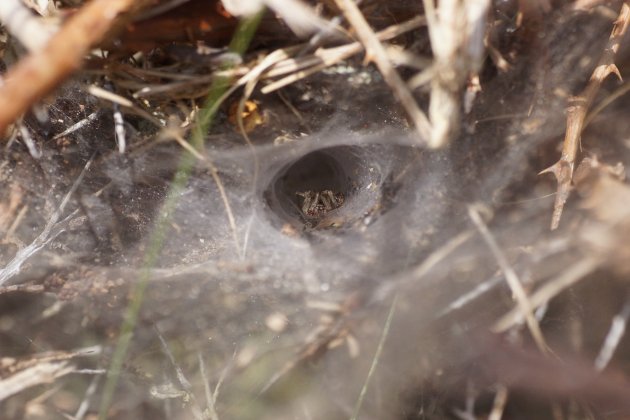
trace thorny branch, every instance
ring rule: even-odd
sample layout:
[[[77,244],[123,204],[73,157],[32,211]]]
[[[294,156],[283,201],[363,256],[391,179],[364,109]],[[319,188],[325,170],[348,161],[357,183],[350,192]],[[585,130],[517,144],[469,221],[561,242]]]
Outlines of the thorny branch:
[[[567,126],[560,160],[540,173],[553,173],[556,177],[558,184],[551,224],[551,229],[554,230],[558,227],[564,206],[570,194],[576,158],[582,132],[587,112],[593,101],[602,83],[612,72],[622,79],[619,71],[614,63],[615,55],[619,49],[620,43],[627,30],[630,20],[630,6],[628,2],[624,2],[621,9],[601,58],[591,77],[587,86],[581,94],[571,99],[567,111]]]
[[[147,4],[149,0],[93,0],[80,9],[50,40],[42,50],[33,53],[19,62],[7,74],[3,84],[0,88],[0,133],[4,133],[11,124],[35,102],[47,94],[56,86],[73,72],[79,68],[84,57],[92,46],[98,43],[110,32],[117,22],[120,15]]]

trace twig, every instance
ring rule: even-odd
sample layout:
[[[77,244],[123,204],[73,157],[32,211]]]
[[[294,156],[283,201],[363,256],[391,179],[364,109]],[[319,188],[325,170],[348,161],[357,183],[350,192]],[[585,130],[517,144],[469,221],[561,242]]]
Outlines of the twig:
[[[57,378],[76,371],[74,367],[68,365],[68,361],[77,357],[88,357],[97,355],[101,353],[101,346],[92,346],[73,351],[51,352],[42,353],[30,356],[30,358],[16,361],[8,366],[4,366],[5,373],[9,373],[11,375],[0,380],[0,401],[25,389],[43,383],[51,383]]]
[[[195,419],[203,419],[202,411],[198,403],[194,394],[192,385],[185,375],[182,369],[178,364],[174,356],[160,331],[157,325],[155,325],[155,330],[161,344],[162,350],[167,357],[170,363],[175,371],[177,379],[180,385],[185,392],[187,397],[191,403],[191,410]]]
[[[86,126],[90,123],[96,120],[99,115],[100,114],[96,111],[86,117],[71,126],[62,132],[54,135],[52,139],[55,140],[68,135]]]
[[[212,394],[212,398],[215,403],[218,399],[219,392],[224,381],[229,371],[230,365],[231,364],[227,364],[222,370],[220,374],[216,385],[214,390]],[[232,363],[236,355],[236,352],[234,352],[232,358]]]
[[[8,31],[25,46],[28,51],[37,51],[42,49],[46,44],[56,29],[52,26],[45,23],[44,19],[37,17],[25,6],[21,0],[2,0],[0,3],[0,20]]]
[[[8,293],[16,292],[31,293],[40,293],[45,291],[44,285],[32,284],[22,284],[18,285],[15,285],[3,287],[0,287],[0,295]]]
[[[354,28],[359,39],[364,46],[366,51],[366,59],[374,62],[383,76],[384,79],[404,108],[414,124],[419,137],[420,141],[424,143],[429,141],[431,133],[431,125],[428,119],[424,113],[419,107],[403,80],[393,66],[389,58],[385,49],[369,25],[353,0],[335,0],[335,2],[348,21]]]
[[[436,0],[423,0],[424,10],[427,20],[431,45],[434,57],[434,64],[429,109],[429,116],[431,124],[431,134],[428,145],[433,148],[439,148],[448,144],[459,133],[461,114],[461,92],[469,76],[476,73],[481,66],[484,56],[484,37],[486,29],[486,15],[490,4],[490,0],[440,0],[435,6]]]
[[[468,211],[470,218],[478,229],[483,238],[496,260],[512,292],[521,313],[525,318],[531,334],[539,349],[543,354],[547,354],[549,350],[541,330],[539,324],[534,315],[533,310],[534,306],[530,301],[517,275],[513,269],[483,220],[477,209],[473,206],[469,206]]]
[[[205,396],[206,400],[206,409],[211,420],[219,420],[215,405],[216,401],[210,389],[209,379],[207,376],[205,365],[201,352],[197,353],[200,372],[204,385]]]
[[[91,158],[86,164],[68,192],[67,192],[59,206],[50,218],[40,234],[27,246],[18,251],[11,261],[5,267],[0,269],[0,287],[9,280],[19,273],[23,263],[39,251],[63,232],[74,219],[78,212],[77,210],[74,211],[64,219],[59,221],[70,199],[81,183],[84,177],[91,165],[93,158]]]
[[[124,154],[126,149],[126,131],[124,125],[124,119],[120,110],[120,106],[114,103],[113,106],[113,113],[114,125],[115,139],[118,147],[118,151],[120,154]]]
[[[104,100],[109,101],[115,104],[130,108],[134,106],[133,102],[129,99],[96,85],[87,85],[87,92],[94,96]]]
[[[626,302],[620,312],[614,317],[610,328],[603,345],[595,361],[595,369],[600,372],[604,370],[612,358],[613,355],[619,344],[619,343],[625,332],[627,323],[630,316],[630,302]]]
[[[67,22],[50,40],[45,48],[26,57],[9,70],[0,89],[0,133],[4,133],[12,122],[29,109],[32,104],[48,93],[73,72],[79,68],[84,57],[89,51],[91,47],[103,39],[112,29],[118,17],[123,13],[147,4],[149,0],[94,0],[89,2],[74,15]]]
[[[22,121],[21,119],[17,124],[18,129],[22,140],[28,149],[29,153],[33,159],[40,159],[43,155],[42,151],[38,149],[28,129]]]
[[[460,309],[480,296],[484,294],[502,282],[503,278],[500,276],[495,276],[481,283],[468,292],[460,296],[437,314],[436,318],[442,317],[456,310]]]
[[[359,42],[355,42],[345,45],[319,49],[310,56],[295,58],[288,58],[275,64],[267,71],[263,75],[265,78],[274,77],[293,72],[297,72],[283,78],[275,81],[267,85],[261,89],[262,93],[267,94],[301,79],[318,72],[327,67],[337,63],[354,55],[364,50],[364,46]],[[375,34],[380,41],[389,40],[409,31],[416,29],[426,24],[426,20],[422,15],[401,23],[393,25]]]
[[[4,379],[0,380],[0,401],[1,401],[26,389],[40,384],[53,382],[58,378],[66,375],[72,372],[74,368],[66,362],[55,363],[51,362],[43,362],[18,372]]]
[[[587,86],[580,95],[571,99],[567,110],[567,118],[566,131],[560,160],[550,167],[539,173],[554,173],[558,184],[551,224],[551,229],[555,230],[559,225],[564,206],[570,194],[577,152],[580,144],[580,137],[584,126],[586,114],[594,99],[602,83],[612,72],[621,79],[619,71],[614,63],[615,56],[630,23],[630,6],[628,2],[624,2],[614,26],[605,49],[596,68],[593,72]]]
[[[74,420],[82,420],[85,416],[88,410],[90,405],[90,401],[92,397],[96,391],[99,382],[101,378],[101,375],[95,375],[89,385],[85,392],[84,397],[77,410],[74,416]]]
[[[203,156],[182,137],[183,130],[179,127],[175,127],[171,122],[176,120],[175,116],[170,117],[167,122],[156,117],[147,111],[132,102],[130,99],[126,98],[95,85],[91,85],[87,87],[89,93],[99,98],[112,103],[113,109],[118,105],[123,106],[128,113],[139,116],[152,124],[160,130],[155,143],[165,140],[169,141],[174,139],[186,150],[198,159],[203,160]]]
[[[467,379],[466,390],[465,405],[464,409],[456,408],[453,409],[453,413],[461,420],[476,420],[475,411],[476,394],[472,380]]]
[[[494,400],[492,410],[489,416],[488,415],[488,420],[501,420],[508,398],[509,392],[506,386],[500,384],[497,385],[497,389]]]
[[[530,295],[529,300],[532,307],[537,307],[548,302],[554,297],[567,288],[574,284],[588,274],[595,270],[599,264],[597,260],[593,258],[585,258],[572,266],[555,279],[548,282]],[[521,316],[520,308],[515,308],[499,319],[493,326],[492,330],[497,333],[506,331],[516,323]]]

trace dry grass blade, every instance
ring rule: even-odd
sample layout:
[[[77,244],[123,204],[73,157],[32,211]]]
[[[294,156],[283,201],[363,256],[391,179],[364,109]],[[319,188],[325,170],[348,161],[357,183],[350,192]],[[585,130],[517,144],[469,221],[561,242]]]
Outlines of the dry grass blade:
[[[500,384],[497,385],[497,389],[494,400],[492,410],[487,420],[501,420],[506,406],[509,394],[508,388],[505,386]]]
[[[71,197],[76,191],[90,167],[93,161],[91,158],[86,164],[68,192],[67,192],[59,206],[50,218],[41,233],[27,246],[19,250],[16,254],[4,267],[0,269],[0,287],[19,273],[23,264],[30,258],[64,231],[75,219],[78,214],[77,209],[71,213],[62,220],[60,220],[67,205]]]
[[[517,303],[520,313],[524,316],[531,334],[539,349],[543,354],[547,354],[549,350],[541,330],[540,326],[533,313],[534,306],[528,297],[517,275],[508,262],[506,257],[502,251],[475,207],[471,206],[468,208],[470,218],[478,229],[501,269]]]
[[[625,1],[621,8],[620,12],[601,58],[591,77],[587,86],[581,94],[571,99],[567,112],[567,126],[560,161],[539,173],[553,173],[557,179],[558,185],[551,224],[551,230],[557,229],[566,202],[570,194],[577,154],[580,143],[580,137],[585,124],[586,115],[603,81],[612,73],[621,78],[614,61],[617,51],[630,23],[630,5]]]
[[[4,379],[0,380],[0,401],[1,401],[26,389],[37,385],[54,382],[58,378],[66,375],[74,371],[74,367],[70,366],[65,362],[55,363],[57,362],[43,362],[18,372]]]
[[[366,59],[374,62],[383,76],[384,79],[391,89],[413,122],[421,142],[426,142],[430,139],[431,127],[428,119],[423,111],[419,107],[405,83],[393,66],[384,47],[379,40],[374,32],[369,25],[353,0],[334,0],[348,21],[354,28],[358,37],[364,46],[366,51]]]
[[[201,352],[197,352],[197,356],[201,377],[202,375],[206,402],[206,410],[208,417],[212,420],[219,420],[215,405],[216,403],[216,396],[211,392],[209,379],[207,375],[205,364]],[[219,383],[217,384],[217,392],[218,390]]]
[[[4,373],[9,373],[9,375],[0,380],[0,401],[33,386],[45,383],[51,383],[56,379],[69,373],[78,372],[73,366],[68,365],[67,361],[79,357],[85,357],[94,356],[100,354],[101,350],[100,346],[92,346],[68,352],[51,352],[34,355],[27,359],[19,360],[15,360],[8,358],[0,359],[0,367]]]
[[[101,375],[95,375],[89,385],[85,392],[84,397],[79,406],[73,418],[75,420],[82,420],[88,412],[90,405],[91,400],[95,393],[98,387],[98,384],[101,378]]]
[[[202,419],[203,417],[202,411],[197,401],[193,391],[193,388],[190,382],[186,377],[182,368],[178,363],[159,329],[157,325],[154,328],[159,339],[163,352],[166,356],[176,374],[177,379],[186,396],[187,401],[191,402],[190,407],[192,414],[195,419]]]
[[[80,9],[50,40],[44,49],[25,58],[21,61],[7,73],[4,85],[0,86],[0,133],[4,133],[10,125],[34,103],[48,93],[73,72],[80,68],[84,55],[88,53],[91,47],[105,38],[115,25],[120,15],[147,4],[149,0],[93,0]]]
[[[604,343],[595,361],[595,370],[602,371],[607,367],[615,352],[626,330],[627,323],[630,316],[630,302],[626,302],[621,310],[613,319],[608,333],[604,341]]]
[[[261,89],[262,93],[267,94],[318,72],[325,68],[335,64],[352,56],[358,53],[364,49],[362,44],[358,42],[354,42],[349,44],[335,47],[318,49],[313,55],[299,58],[288,58],[276,63],[267,71],[262,75],[266,78],[279,76],[292,72],[297,72],[275,81],[265,86]],[[407,21],[393,25],[375,34],[379,41],[383,41],[394,38],[402,34],[418,28],[426,23],[425,17],[415,17]]]
[[[577,282],[585,276],[593,271],[598,267],[599,263],[595,258],[586,258],[572,266],[556,278],[548,282],[530,295],[529,299],[530,305],[534,308],[545,304],[564,290]],[[506,331],[518,322],[522,315],[518,307],[512,310],[497,321],[492,328],[493,331],[498,333]]]

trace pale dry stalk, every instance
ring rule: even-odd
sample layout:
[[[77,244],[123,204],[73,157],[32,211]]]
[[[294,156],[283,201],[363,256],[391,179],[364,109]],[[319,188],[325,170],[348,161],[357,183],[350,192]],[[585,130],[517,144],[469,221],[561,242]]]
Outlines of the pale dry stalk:
[[[58,378],[66,375],[74,371],[74,367],[65,362],[56,363],[52,362],[43,362],[27,368],[0,380],[0,401],[4,400],[11,396],[19,393],[29,388],[39,385],[52,383]]]
[[[479,231],[483,239],[493,255],[502,272],[515,300],[517,304],[517,309],[524,318],[531,335],[542,354],[548,355],[550,351],[534,312],[536,306],[532,303],[519,278],[507,259],[494,237],[491,233],[478,210],[475,206],[469,206],[468,210],[469,216]]]
[[[0,3],[0,21],[10,34],[20,41],[29,51],[36,51],[43,48],[57,28],[45,20],[35,16],[20,0],[2,0]]]
[[[431,124],[431,134],[429,140],[429,148],[444,148],[459,132],[461,115],[461,93],[469,77],[477,73],[483,61],[484,55],[484,39],[489,0],[440,0],[436,9],[435,0],[423,0],[429,30],[429,34],[434,60],[431,83],[431,94],[429,108],[429,117]]]

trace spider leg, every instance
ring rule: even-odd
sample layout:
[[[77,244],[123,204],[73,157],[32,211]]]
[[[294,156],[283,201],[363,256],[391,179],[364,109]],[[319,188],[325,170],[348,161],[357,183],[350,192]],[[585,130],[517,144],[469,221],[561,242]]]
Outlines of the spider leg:
[[[308,213],[309,215],[313,215],[317,213],[317,208],[319,204],[320,198],[320,193],[316,192],[308,209]]]
[[[335,200],[332,191],[328,190],[324,190],[326,191],[323,191],[321,197],[321,201],[326,211],[329,211],[333,209],[335,204]]]
[[[307,214],[312,206],[313,200],[313,194],[310,190],[305,192],[296,192],[296,196],[297,195],[303,198],[303,201],[301,209],[303,214]]]

